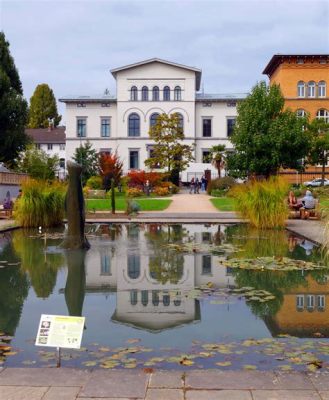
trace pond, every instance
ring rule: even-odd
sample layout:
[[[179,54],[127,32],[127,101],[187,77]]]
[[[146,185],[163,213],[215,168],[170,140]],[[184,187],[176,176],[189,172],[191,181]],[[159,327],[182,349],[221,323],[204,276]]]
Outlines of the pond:
[[[36,230],[18,230],[0,234],[0,366],[54,366],[56,362],[54,349],[34,346],[37,329],[41,314],[86,316],[81,350],[62,351],[62,365],[66,367],[99,368],[139,368],[184,369],[190,368],[312,370],[329,367],[329,313],[327,305],[329,290],[329,271],[322,265],[321,252],[312,242],[292,235],[285,231],[270,231],[260,232],[245,225],[159,224],[96,224],[87,227],[91,249],[86,252],[79,251],[65,252],[59,248],[64,230],[40,232]]]

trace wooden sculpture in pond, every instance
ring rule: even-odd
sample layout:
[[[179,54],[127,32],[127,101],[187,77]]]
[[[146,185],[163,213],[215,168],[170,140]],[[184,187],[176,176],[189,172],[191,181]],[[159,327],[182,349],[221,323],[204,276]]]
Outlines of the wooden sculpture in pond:
[[[89,249],[90,245],[85,235],[85,217],[84,200],[81,181],[82,166],[76,163],[68,161],[67,165],[68,173],[68,187],[66,195],[65,204],[68,226],[62,247],[66,249]]]

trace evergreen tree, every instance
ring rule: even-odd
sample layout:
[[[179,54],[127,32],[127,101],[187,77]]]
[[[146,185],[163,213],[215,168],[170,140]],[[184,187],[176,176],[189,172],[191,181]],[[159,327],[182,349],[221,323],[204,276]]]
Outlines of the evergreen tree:
[[[83,145],[81,145],[75,149],[75,152],[72,158],[77,163],[81,165],[83,169],[81,177],[82,179],[82,184],[85,185],[87,181],[91,176],[96,176],[99,172],[99,156],[95,149],[92,148],[92,144],[88,141]]]
[[[10,53],[9,48],[9,44],[6,40],[4,33],[0,31],[0,144],[0,161],[11,167],[15,164],[15,160],[19,152],[23,150],[29,141],[28,137],[25,133],[25,127],[27,119],[27,103],[23,96],[22,85],[13,58]]]
[[[49,125],[49,119],[53,120],[54,127],[58,126],[61,119],[61,117],[58,113],[57,109],[56,100],[53,92],[47,84],[39,84],[36,88],[30,100],[29,118],[28,127],[31,128],[47,128]]]
[[[249,96],[242,102],[238,104],[238,115],[231,141],[235,148],[235,152],[228,158],[228,169],[231,175],[243,178],[247,176],[261,176],[268,177],[277,173],[280,168],[300,168],[300,160],[308,154],[311,142],[309,132],[303,128],[307,121],[303,118],[298,118],[296,113],[284,108],[284,100],[279,85],[267,86],[265,82],[259,82],[252,90]]]

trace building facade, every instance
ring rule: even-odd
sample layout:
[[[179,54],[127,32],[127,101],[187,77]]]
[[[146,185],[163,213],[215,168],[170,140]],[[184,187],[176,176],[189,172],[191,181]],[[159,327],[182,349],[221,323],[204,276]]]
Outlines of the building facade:
[[[66,175],[66,150],[65,152],[66,142],[65,127],[60,126],[55,128],[50,127],[48,128],[41,128],[33,129],[29,128],[25,130],[26,134],[31,138],[37,149],[42,150],[49,156],[54,156],[56,155],[59,159],[59,164],[57,172],[57,177],[60,179],[64,179]]]
[[[263,72],[264,74],[268,75],[271,84],[279,84],[285,100],[285,106],[296,112],[301,116],[308,115],[310,119],[321,118],[329,122],[329,95],[328,91],[329,77],[329,55],[277,55],[273,56]]]
[[[207,159],[212,146],[220,143],[225,145],[227,149],[231,149],[230,135],[232,134],[237,112],[236,108],[237,102],[245,98],[247,94],[227,95],[211,95],[200,93],[201,77],[200,69],[155,58],[115,69],[110,72],[116,80],[116,96],[111,96],[107,94],[99,96],[70,96],[59,99],[66,104],[66,160],[72,159],[76,148],[89,140],[98,152],[112,152],[117,150],[124,164],[125,172],[134,169],[146,169],[144,162],[151,155],[154,144],[149,138],[150,127],[155,124],[157,116],[162,113],[170,114],[178,113],[184,132],[186,144],[195,146],[194,154],[195,162],[190,165],[189,172],[202,174],[205,169],[212,168]]]

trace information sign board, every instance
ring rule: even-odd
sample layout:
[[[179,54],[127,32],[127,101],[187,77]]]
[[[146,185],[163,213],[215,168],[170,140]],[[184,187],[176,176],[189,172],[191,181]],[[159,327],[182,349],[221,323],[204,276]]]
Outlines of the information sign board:
[[[39,327],[36,340],[35,345],[62,348],[71,348],[76,349],[80,348],[85,321],[85,317],[66,316],[54,315],[48,315],[42,314],[40,320]]]

